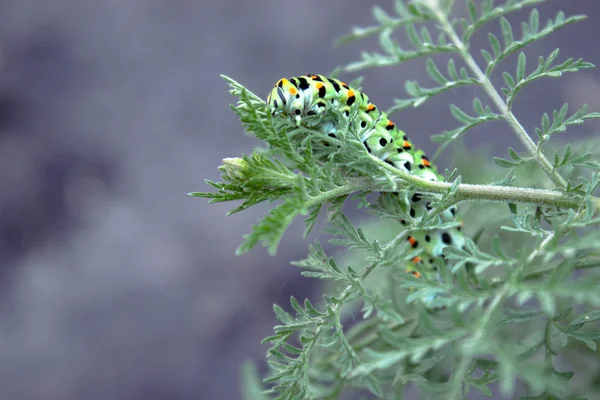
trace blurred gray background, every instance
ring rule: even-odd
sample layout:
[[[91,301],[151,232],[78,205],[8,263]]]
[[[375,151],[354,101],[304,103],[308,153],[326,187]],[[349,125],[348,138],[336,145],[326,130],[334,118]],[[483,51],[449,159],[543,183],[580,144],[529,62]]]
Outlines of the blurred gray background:
[[[286,234],[276,257],[269,257],[263,247],[241,257],[233,255],[242,237],[267,209],[264,205],[231,217],[224,216],[233,205],[208,205],[206,200],[187,197],[189,191],[210,189],[203,179],[217,180],[221,158],[250,152],[257,142],[244,134],[229,104],[233,100],[219,74],[226,74],[263,96],[280,77],[308,73],[328,73],[336,66],[357,59],[360,50],[373,50],[376,39],[334,48],[331,41],[349,32],[351,26],[372,24],[369,1],[345,0],[299,2],[166,0],[0,0],[0,400],[81,399],[165,400],[170,399],[239,399],[240,364],[247,358],[262,362],[265,348],[258,342],[273,331],[272,303],[287,304],[290,296],[319,298],[319,283],[301,277],[289,261],[303,258],[314,235],[303,241],[300,220]],[[552,1],[539,7],[543,20],[562,10],[591,17],[582,23],[572,25],[527,49],[531,62],[560,46],[561,60],[574,55],[600,65],[600,2],[589,0]],[[539,124],[541,114],[571,101],[572,109],[587,102],[593,111],[600,110],[600,74],[589,70],[560,79],[536,83],[523,93],[514,107],[528,130]],[[485,96],[482,92],[468,87],[427,103],[424,107],[399,114],[395,119],[419,146],[434,151],[429,135],[457,126],[448,113],[448,101],[469,107],[473,95]],[[363,87],[375,103],[385,108],[404,95],[403,81],[410,78],[431,86],[420,59],[397,68],[367,71]],[[469,133],[468,147],[484,145],[504,155],[507,146],[520,147],[506,127],[497,124]],[[572,135],[598,132],[598,123],[575,127]],[[487,44],[485,35],[478,35],[475,42]],[[391,11],[392,0],[380,4]],[[527,14],[511,15],[514,22]],[[357,75],[342,75],[348,81]]]

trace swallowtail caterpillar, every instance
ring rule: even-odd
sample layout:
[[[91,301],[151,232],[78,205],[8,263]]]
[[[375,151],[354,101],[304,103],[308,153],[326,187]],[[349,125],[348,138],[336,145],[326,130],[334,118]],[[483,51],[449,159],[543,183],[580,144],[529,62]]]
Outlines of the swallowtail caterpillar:
[[[310,74],[302,76],[280,79],[268,95],[267,102],[273,117],[291,118],[295,123],[320,132],[331,137],[336,137],[339,117],[332,117],[329,108],[333,107],[340,111],[341,118],[351,118],[366,149],[369,153],[394,167],[427,180],[439,181],[444,179],[422,150],[415,148],[405,133],[369,100],[368,96],[339,80],[319,75]],[[413,233],[407,239],[412,251],[424,250],[407,264],[406,270],[417,276],[435,271],[438,258],[443,257],[442,251],[446,246],[463,247],[465,241],[460,226],[451,229]],[[408,214],[412,217],[418,217],[431,209],[430,201],[425,197],[415,192],[409,200]],[[456,221],[456,207],[452,207],[439,216],[444,222]],[[352,108],[358,109],[350,117]]]

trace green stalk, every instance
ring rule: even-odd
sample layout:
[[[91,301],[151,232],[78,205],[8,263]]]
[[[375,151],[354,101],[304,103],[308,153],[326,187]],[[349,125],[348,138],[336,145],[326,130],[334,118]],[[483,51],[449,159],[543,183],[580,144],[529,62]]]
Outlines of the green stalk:
[[[526,149],[538,163],[544,171],[559,189],[564,189],[568,186],[566,180],[554,169],[549,161],[539,149],[497,91],[486,74],[482,70],[471,55],[466,45],[458,36],[447,16],[439,6],[438,0],[429,0],[424,3],[435,15],[441,27],[448,36],[452,42],[458,49],[461,56],[469,68],[473,73],[485,91]]]

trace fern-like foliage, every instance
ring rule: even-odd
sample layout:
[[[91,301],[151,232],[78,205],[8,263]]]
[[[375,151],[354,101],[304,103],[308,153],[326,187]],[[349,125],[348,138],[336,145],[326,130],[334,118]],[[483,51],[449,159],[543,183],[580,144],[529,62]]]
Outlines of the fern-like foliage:
[[[525,149],[520,153],[508,147],[508,158],[495,158],[489,169],[495,171],[486,185],[464,184],[460,173],[476,167],[463,160],[463,168],[448,174],[448,183],[428,182],[402,172],[369,155],[351,124],[340,126],[335,139],[271,116],[263,100],[232,79],[224,77],[238,102],[232,107],[247,131],[268,146],[265,150],[223,160],[221,182],[208,182],[216,191],[190,193],[214,202],[241,201],[231,212],[239,212],[261,202],[279,202],[246,236],[238,252],[248,251],[261,242],[273,254],[283,234],[294,218],[303,215],[308,235],[322,210],[326,209],[330,243],[348,251],[346,255],[331,254],[316,240],[305,259],[293,263],[303,276],[332,283],[319,304],[290,297],[291,313],[276,305],[274,311],[279,323],[267,339],[269,374],[261,384],[253,367],[244,368],[246,398],[303,399],[337,399],[350,390],[380,398],[401,398],[405,388],[414,386],[425,399],[464,399],[472,390],[490,398],[498,390],[510,398],[537,399],[597,398],[597,341],[600,337],[600,227],[598,189],[600,178],[599,152],[587,143],[558,144],[563,132],[600,114],[583,108],[570,113],[567,105],[541,118],[540,127],[528,133],[513,113],[516,96],[534,80],[558,77],[593,66],[582,59],[559,60],[558,48],[529,68],[523,47],[583,18],[559,13],[542,27],[537,9],[532,10],[517,35],[506,16],[545,0],[465,0],[468,17],[452,18],[454,0],[396,0],[393,13],[374,7],[375,26],[354,29],[341,43],[378,35],[382,51],[363,53],[360,59],[345,66],[344,71],[393,66],[422,56],[433,85],[406,81],[407,98],[396,100],[389,112],[404,112],[448,91],[474,85],[481,89],[471,112],[450,104],[450,113],[459,125],[432,137],[442,152],[475,127],[493,121],[516,135]],[[466,227],[471,236],[463,249],[447,248],[434,276],[415,277],[403,269],[409,258],[405,240],[412,232],[448,228],[457,222],[443,224],[433,217],[461,201],[474,209]],[[341,211],[351,195],[378,221],[359,227]],[[421,218],[410,218],[407,201],[415,190],[433,198],[433,210]],[[501,39],[488,32],[489,49],[472,50],[472,38],[494,22],[500,26]],[[495,87],[490,79],[510,54],[518,53],[516,65],[503,71],[504,87]],[[401,29],[411,46],[403,49],[393,36]],[[441,69],[434,55],[451,54],[446,66]],[[371,192],[394,192],[373,202],[366,197]],[[544,178],[547,189],[535,189]],[[492,210],[489,200],[503,205]],[[405,224],[382,224],[401,219]]]

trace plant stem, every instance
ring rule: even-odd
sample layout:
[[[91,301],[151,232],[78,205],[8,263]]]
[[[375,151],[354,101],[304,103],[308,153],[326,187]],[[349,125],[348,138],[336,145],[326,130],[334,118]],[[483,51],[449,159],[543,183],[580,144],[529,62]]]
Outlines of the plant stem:
[[[486,309],[480,320],[477,328],[474,332],[472,336],[466,338],[466,340],[469,344],[469,346],[483,339],[486,328],[495,310],[497,309],[504,299],[509,288],[505,285],[496,295]],[[461,390],[461,393],[456,393],[456,391],[463,388],[463,381],[468,368],[469,363],[472,358],[471,354],[464,354],[459,365],[453,373],[453,380],[461,381],[461,385],[453,385],[453,390],[447,398],[463,398],[464,395]]]
[[[492,101],[524,146],[558,188],[563,189],[567,188],[567,182],[558,172],[554,170],[551,164],[545,156],[529,136],[524,128],[501,97],[486,74],[482,70],[472,56],[464,42],[459,38],[443,10],[439,6],[438,1],[427,1],[425,3],[435,15],[442,28],[459,51],[463,59],[474,74]]]
[[[479,326],[472,338],[475,341],[479,340],[483,337],[484,329],[487,325],[493,313],[501,303],[508,291],[508,287],[506,286],[499,292],[498,292],[492,301],[488,306],[485,312],[480,321]]]
[[[355,284],[348,284],[337,297],[340,300],[329,309],[333,313],[337,313],[339,308],[344,302],[351,294],[355,287]],[[311,348],[317,341],[322,331],[323,327],[326,323],[326,319],[323,319],[323,322],[316,328],[312,339],[310,343],[306,344],[302,354],[309,354]],[[378,264],[375,262],[366,266],[358,272],[358,274],[361,280],[363,279],[373,271]]]
[[[474,200],[494,202],[530,204],[562,208],[578,208],[581,204],[581,199],[560,191],[514,187],[471,184],[460,184],[455,195],[456,202],[468,200]],[[453,184],[440,181],[429,181],[406,173],[382,161],[376,157],[372,157],[373,161],[392,173],[399,178],[400,185],[408,183],[413,186],[420,193],[442,194],[448,191]],[[306,207],[324,203],[337,197],[360,191],[386,191],[385,189],[378,188],[370,182],[360,179],[350,181],[346,184],[311,198],[307,203]],[[600,209],[600,199],[594,198],[595,207]],[[393,191],[393,189],[386,190]]]
[[[553,271],[557,268],[557,265],[554,264],[532,271],[525,275],[524,280],[527,281],[538,279]],[[575,270],[595,268],[600,266],[600,257],[593,257],[589,259],[584,259],[578,262],[574,267]]]
[[[465,394],[464,393],[464,380],[466,372],[467,372],[470,360],[466,357],[462,357],[458,365],[453,372],[452,377],[452,381],[459,383],[452,385],[451,391],[447,395],[446,399],[463,399]]]
[[[456,193],[456,201],[473,200],[512,203],[523,203],[550,206],[554,207],[577,208],[581,205],[581,200],[574,196],[560,191],[514,187],[470,184],[460,184]],[[451,183],[439,181],[429,181],[406,173],[372,156],[372,160],[402,180],[415,186],[416,190],[421,193],[445,193],[452,185]],[[600,199],[594,198],[594,203],[597,208],[600,208]]]
[[[331,190],[324,192],[319,195],[310,198],[306,203],[307,208],[327,202],[327,201],[343,195],[345,195],[362,190],[365,190],[365,184],[357,180],[348,183],[342,186],[339,186]]]

